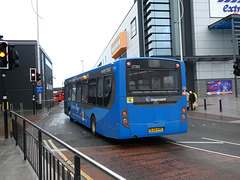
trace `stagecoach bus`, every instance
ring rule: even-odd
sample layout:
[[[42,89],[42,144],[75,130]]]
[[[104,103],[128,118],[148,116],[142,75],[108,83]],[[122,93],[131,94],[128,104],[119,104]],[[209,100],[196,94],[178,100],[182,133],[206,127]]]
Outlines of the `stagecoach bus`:
[[[185,67],[184,62],[172,59],[154,58],[128,58],[124,59],[120,59],[111,64],[105,65],[79,75],[69,78],[65,80],[65,91],[64,108],[65,114],[69,116],[70,120],[74,120],[90,128],[94,135],[97,133],[107,137],[118,139],[123,139],[149,137],[166,135],[183,133],[187,133],[187,115],[186,92],[186,86]]]

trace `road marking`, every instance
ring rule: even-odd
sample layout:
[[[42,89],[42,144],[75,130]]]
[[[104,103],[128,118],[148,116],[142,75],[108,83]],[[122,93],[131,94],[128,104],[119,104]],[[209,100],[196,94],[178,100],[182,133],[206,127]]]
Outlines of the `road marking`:
[[[240,144],[238,143],[236,143],[225,141],[213,139],[202,137],[202,139],[214,141],[219,142],[226,143],[224,144],[229,144],[233,145],[240,146]]]
[[[240,120],[236,120],[234,121],[229,121],[229,123],[235,123],[239,124],[240,122]]]
[[[205,142],[197,141],[178,141],[175,143],[188,144],[223,144],[223,142],[219,141],[214,142],[204,141]]]
[[[183,147],[192,149],[201,151],[215,154],[220,155],[227,156],[228,157],[240,159],[240,156],[231,155],[223,153],[213,151],[199,148],[194,147],[182,144],[176,143],[178,142],[174,142],[168,141],[171,143],[175,145],[182,146]]]
[[[48,140],[48,141],[56,152],[62,157],[65,162],[69,164],[72,168],[74,168],[74,164],[59,150],[52,141],[53,140]],[[85,172],[81,170],[81,173],[80,174],[88,180],[94,180],[89,176],[85,173]]]
[[[53,151],[48,144],[46,140],[43,140],[43,142],[47,148],[53,152]]]

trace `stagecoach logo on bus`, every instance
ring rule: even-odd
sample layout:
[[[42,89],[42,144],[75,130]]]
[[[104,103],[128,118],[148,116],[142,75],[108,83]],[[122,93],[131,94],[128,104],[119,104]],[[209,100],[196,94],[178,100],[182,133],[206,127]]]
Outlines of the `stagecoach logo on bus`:
[[[156,98],[146,97],[146,102],[160,102],[168,100],[165,98]]]

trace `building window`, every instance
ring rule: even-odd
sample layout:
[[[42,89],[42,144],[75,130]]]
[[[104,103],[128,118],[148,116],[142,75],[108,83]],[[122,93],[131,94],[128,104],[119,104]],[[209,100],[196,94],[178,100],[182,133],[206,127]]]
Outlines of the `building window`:
[[[161,56],[172,56],[172,45],[171,26],[170,5],[170,1],[168,0],[145,0],[144,2],[145,10],[144,8],[145,32],[145,44],[146,56],[152,56],[156,57]]]
[[[52,69],[52,64],[48,58],[46,58],[46,63],[49,68]]]
[[[131,22],[131,38],[132,38],[137,34],[136,21],[136,16]]]

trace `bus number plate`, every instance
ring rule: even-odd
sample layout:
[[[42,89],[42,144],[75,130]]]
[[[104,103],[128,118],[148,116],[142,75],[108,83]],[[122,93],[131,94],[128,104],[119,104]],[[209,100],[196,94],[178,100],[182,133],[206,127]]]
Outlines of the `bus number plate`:
[[[149,128],[149,133],[156,132],[162,132],[164,130],[161,126],[161,128]]]

